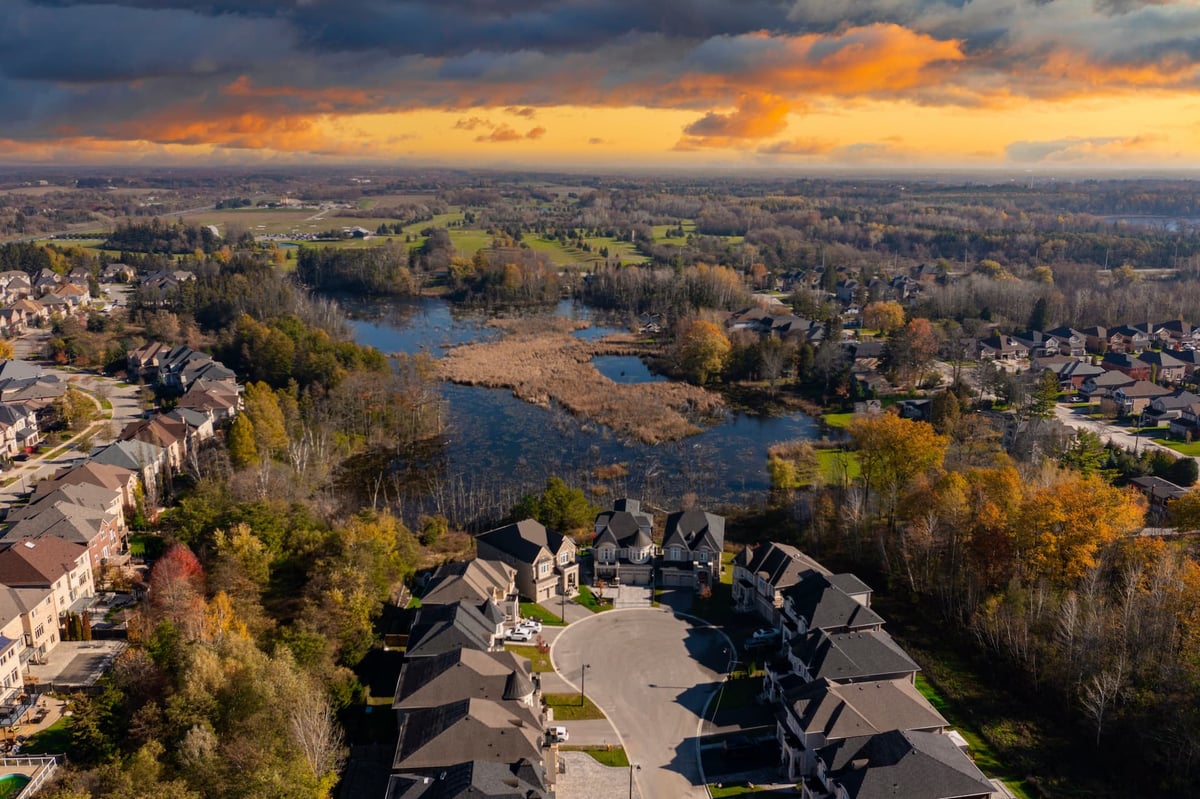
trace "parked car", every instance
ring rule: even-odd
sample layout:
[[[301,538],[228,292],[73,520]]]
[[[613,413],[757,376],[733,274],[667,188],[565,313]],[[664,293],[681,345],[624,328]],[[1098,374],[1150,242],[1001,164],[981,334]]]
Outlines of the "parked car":
[[[569,734],[567,728],[563,726],[553,726],[548,728],[546,732],[547,740],[551,743],[557,743],[569,741]]]
[[[776,628],[760,628],[753,633],[751,637],[754,639],[769,641],[776,639],[780,636],[780,631]]]
[[[532,640],[534,633],[526,628],[519,627],[510,630],[505,633],[505,639],[509,641],[520,642],[528,642]]]
[[[526,629],[530,631],[534,634],[540,634],[542,631],[542,623],[535,619],[524,619],[517,625],[518,629]]]
[[[747,652],[755,651],[763,649],[767,649],[775,645],[775,642],[768,638],[759,638],[749,637],[743,643],[743,650]]]

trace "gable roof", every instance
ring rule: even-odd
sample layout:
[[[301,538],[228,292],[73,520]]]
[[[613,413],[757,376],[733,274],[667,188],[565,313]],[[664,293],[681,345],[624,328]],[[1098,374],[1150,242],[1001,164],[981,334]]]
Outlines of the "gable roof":
[[[473,604],[461,601],[443,605],[424,606],[417,611],[409,635],[406,657],[425,657],[442,654],[451,650],[465,647],[485,651],[492,647],[495,625]]]
[[[696,509],[674,512],[668,516],[663,543],[664,548],[673,545],[680,545],[694,551],[702,546],[719,553],[723,548],[725,521],[723,517]]]
[[[1114,369],[1105,371],[1101,374],[1096,376],[1092,379],[1097,387],[1110,388],[1116,388],[1134,383],[1134,379],[1123,373]]]
[[[117,441],[102,448],[92,454],[90,459],[98,463],[113,465],[139,472],[148,466],[154,464],[160,464],[163,456],[163,448],[138,440]]]
[[[842,685],[823,679],[811,682],[791,692],[787,698],[787,709],[807,733],[820,732],[827,742],[876,734],[893,730],[929,730],[946,727],[948,723],[908,679],[881,680]]]
[[[892,731],[868,737],[841,741],[819,750],[818,757],[826,763],[832,777],[844,788],[851,799],[947,799],[980,795],[990,796],[994,787],[949,736],[938,733],[915,731]]]
[[[1162,368],[1181,368],[1185,366],[1184,362],[1174,357],[1170,354],[1160,351],[1148,350],[1143,352],[1138,356],[1138,360],[1150,365],[1156,365]]]
[[[422,605],[447,604],[458,601],[466,601],[472,604],[478,604],[494,598],[496,594],[505,595],[513,585],[516,572],[512,567],[501,562],[475,558],[476,559],[445,564],[437,569],[429,586],[421,598]]]
[[[829,633],[817,629],[792,644],[791,650],[808,668],[812,679],[826,678],[835,681],[848,681],[884,677],[891,675],[915,673],[921,669],[884,631]]]
[[[1138,380],[1131,384],[1118,387],[1116,391],[1128,398],[1148,398],[1159,397],[1171,393],[1170,389],[1160,386],[1155,383],[1143,380]]]
[[[810,573],[828,574],[828,570],[793,546],[772,542],[766,542],[753,547],[748,547],[738,554],[740,559],[745,555],[743,567],[778,590],[794,585]]]
[[[485,532],[476,536],[477,542],[484,542],[496,549],[506,553],[521,562],[533,564],[544,547],[552,556],[557,556],[564,544],[565,538],[558,533],[548,530],[540,523],[533,519],[524,520]]]
[[[87,546],[99,533],[104,524],[117,518],[111,514],[67,502],[60,501],[43,508],[40,502],[37,511],[19,520],[0,535],[0,544],[25,539],[42,539],[46,537],[55,537]]]
[[[835,585],[827,574],[811,572],[801,580],[783,591],[785,607],[790,606],[794,613],[805,620],[809,630],[854,629],[882,625],[884,620],[874,611],[860,603]]]
[[[95,485],[120,491],[124,490],[135,475],[133,470],[89,460],[80,465],[63,470],[50,479],[41,481],[35,486],[34,497],[50,493],[65,485]]]
[[[488,699],[494,701],[519,701],[532,696],[534,691],[529,662],[507,651],[489,653],[462,647],[436,656],[416,659],[405,663],[401,670],[394,694],[393,709],[410,711],[418,708],[433,707],[466,698]]]
[[[602,511],[597,515],[595,521],[596,534],[593,541],[594,546],[610,543],[620,548],[631,547],[641,549],[651,545],[653,540],[648,533],[652,523],[647,515],[625,510]]]
[[[47,587],[72,570],[87,551],[85,546],[51,536],[37,539],[24,539],[12,542],[10,546],[0,551],[0,583],[14,587]]]
[[[542,731],[539,721],[531,708],[512,702],[500,703],[471,697],[436,707],[418,709],[404,714],[400,721],[398,739],[393,765],[396,770],[435,767],[468,759],[499,763],[512,763],[524,758],[535,760],[540,758]]]

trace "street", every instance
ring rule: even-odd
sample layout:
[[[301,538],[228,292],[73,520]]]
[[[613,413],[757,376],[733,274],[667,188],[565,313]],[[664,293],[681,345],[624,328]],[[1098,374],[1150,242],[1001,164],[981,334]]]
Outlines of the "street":
[[[716,630],[675,615],[667,609],[613,610],[573,624],[559,634],[550,653],[559,674],[578,691],[584,664],[587,664],[586,693],[603,710],[617,730],[632,764],[636,791],[645,798],[706,799],[708,795],[699,773],[697,738],[703,710],[721,682],[729,661],[727,639]]]

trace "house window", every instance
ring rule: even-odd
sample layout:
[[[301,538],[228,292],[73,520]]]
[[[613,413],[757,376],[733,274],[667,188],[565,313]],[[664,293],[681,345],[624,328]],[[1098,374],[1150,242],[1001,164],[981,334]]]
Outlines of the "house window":
[[[16,668],[9,674],[9,685],[15,685],[18,681],[18,672]]]
[[[35,638],[39,639],[43,636],[44,632],[44,626],[40,624],[36,626],[34,633]]]
[[[539,574],[544,576],[549,574],[551,569],[551,562],[545,561],[539,564]]]
[[[697,552],[697,560],[702,563],[707,563],[709,558],[709,554],[707,550],[702,549]]]
[[[676,561],[678,560],[682,560],[682,556],[681,549],[675,545],[670,548],[670,560]]]
[[[559,555],[559,563],[564,566],[568,564],[570,559],[570,552],[565,552]]]

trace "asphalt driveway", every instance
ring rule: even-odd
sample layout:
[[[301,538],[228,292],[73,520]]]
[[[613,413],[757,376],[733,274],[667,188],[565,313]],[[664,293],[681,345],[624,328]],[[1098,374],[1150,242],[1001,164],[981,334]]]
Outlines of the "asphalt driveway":
[[[697,736],[703,710],[720,683],[729,664],[728,641],[719,631],[676,615],[666,609],[613,610],[573,624],[560,633],[551,650],[552,661],[561,676],[578,690],[584,664],[589,664],[586,677],[586,692],[615,725],[631,762],[642,768],[634,774],[640,795],[647,798],[707,799],[698,764]]]

